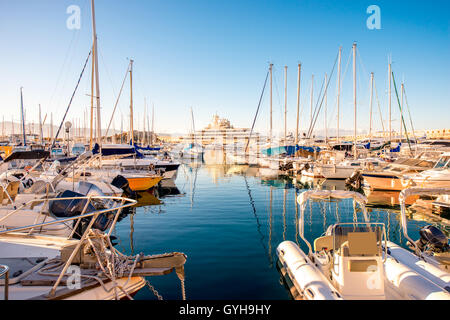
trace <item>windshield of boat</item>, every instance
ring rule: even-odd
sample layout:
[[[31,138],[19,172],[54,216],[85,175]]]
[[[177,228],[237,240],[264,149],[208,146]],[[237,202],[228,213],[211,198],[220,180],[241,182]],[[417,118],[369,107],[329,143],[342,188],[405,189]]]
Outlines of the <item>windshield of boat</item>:
[[[440,158],[434,167],[435,169],[444,168],[449,168],[450,166],[450,156],[444,156]]]
[[[408,166],[415,167],[430,168],[432,167],[434,162],[429,160],[419,159],[410,158],[408,159],[400,159],[394,162],[393,164],[397,166],[410,167]]]
[[[381,254],[381,244],[385,233],[384,224],[380,223],[344,223],[340,224],[336,224],[332,230],[333,240],[333,248],[339,255],[339,252],[345,256],[377,256]]]

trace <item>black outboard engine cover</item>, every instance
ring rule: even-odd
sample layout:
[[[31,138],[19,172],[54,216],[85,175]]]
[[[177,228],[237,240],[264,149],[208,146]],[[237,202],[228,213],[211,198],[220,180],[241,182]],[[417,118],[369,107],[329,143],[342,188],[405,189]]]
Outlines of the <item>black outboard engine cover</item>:
[[[450,248],[448,244],[448,239],[446,235],[439,229],[433,226],[429,225],[424,227],[419,231],[420,235],[420,239],[416,241],[416,244],[422,252],[427,246],[434,252],[447,252]]]
[[[123,190],[126,196],[131,198],[136,199],[138,198],[137,193],[130,189],[128,180],[124,177],[120,175],[119,175],[115,177],[111,183],[114,186]]]
[[[53,200],[49,202],[49,209],[50,213],[59,218],[64,218],[77,216],[82,214],[83,210],[87,203],[88,199],[65,199],[63,198],[82,197],[86,196],[69,190],[67,190],[58,194],[57,198],[62,200]],[[93,224],[93,228],[103,231],[107,229],[110,219],[104,214],[100,214],[97,218]],[[91,202],[86,209],[85,214],[99,210]],[[85,222],[89,223],[92,217],[89,217],[81,219]],[[75,225],[76,221],[75,219],[74,223]],[[85,230],[79,230],[80,232]],[[87,225],[86,223],[83,225]]]

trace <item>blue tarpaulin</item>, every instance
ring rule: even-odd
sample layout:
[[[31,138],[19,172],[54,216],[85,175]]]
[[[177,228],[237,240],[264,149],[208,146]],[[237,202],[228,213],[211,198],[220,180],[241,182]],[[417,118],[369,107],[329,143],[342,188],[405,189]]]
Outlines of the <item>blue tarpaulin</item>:
[[[320,148],[318,147],[313,147],[301,146],[298,145],[294,146],[283,146],[265,149],[266,150],[262,150],[262,154],[266,155],[267,156],[272,156],[284,154],[289,155],[294,155],[297,151],[302,150],[304,150],[312,153],[316,152],[320,152]]]
[[[148,147],[144,147],[138,146],[136,143],[134,146],[136,150],[151,151],[158,151],[162,149],[159,147],[151,148],[153,147],[146,146]]]
[[[106,147],[102,148],[101,152],[102,156],[122,155],[131,154],[137,158],[142,158],[144,157],[135,147],[130,145],[129,148],[110,148]],[[96,143],[93,148],[92,152],[93,154],[97,154],[100,152],[100,148],[98,144]]]

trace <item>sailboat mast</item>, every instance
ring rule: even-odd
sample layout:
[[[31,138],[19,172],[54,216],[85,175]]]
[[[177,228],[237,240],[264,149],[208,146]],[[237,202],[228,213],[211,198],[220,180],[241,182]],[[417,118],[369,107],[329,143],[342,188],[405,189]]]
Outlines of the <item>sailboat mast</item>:
[[[310,105],[310,126],[312,126],[313,116],[313,98],[314,82],[314,75],[312,75],[311,84],[311,88]]]
[[[12,141],[14,141],[14,139],[15,131],[14,133],[15,128],[13,116],[11,118],[12,132],[12,139],[13,137]]]
[[[340,99],[341,79],[341,63],[342,47],[339,47],[338,70],[338,79],[337,98],[337,143],[341,142],[340,141],[340,129],[339,125],[340,121]]]
[[[370,110],[369,129],[369,141],[371,141],[372,137],[372,124],[373,102],[373,90],[374,78],[374,74],[375,73],[371,72],[370,79]]]
[[[93,58],[91,64],[92,65],[91,76],[91,95],[90,114],[90,119],[89,144],[89,148],[92,149],[93,147],[94,133],[93,128],[94,130],[94,121],[93,123],[94,117],[94,93],[95,67],[95,63]],[[94,51],[94,45],[92,50]]]
[[[100,91],[99,82],[98,59],[98,55],[97,36],[96,32],[95,13],[94,0],[91,0],[92,20],[93,44],[94,53],[93,58],[94,63],[95,67],[95,86],[96,91],[95,95],[96,105],[97,124],[96,129],[96,134],[97,142],[101,148],[102,141],[101,128],[100,104]]]
[[[50,127],[50,143],[53,139],[53,115],[51,112]]]
[[[123,142],[123,115],[121,112],[121,122],[120,137],[120,141],[122,145]]]
[[[23,104],[23,95],[22,88],[23,90],[22,86],[20,89],[21,99],[21,108],[22,122],[23,140],[23,145],[26,146],[26,140],[25,123],[25,118]]]
[[[285,71],[285,103],[284,120],[284,144],[287,145],[287,71],[288,67],[286,66],[284,67]]]
[[[270,76],[270,116],[269,141],[270,145],[272,141],[272,110],[273,92],[272,90],[273,86],[273,81],[272,74],[273,64],[270,64],[269,68]]]
[[[402,81],[401,88],[401,97],[400,114],[400,141],[401,143],[403,132],[403,100],[403,96],[404,84]],[[406,131],[406,127],[405,130],[405,134],[407,134]]]
[[[327,92],[328,82],[327,73],[325,73],[325,99],[324,104],[325,102],[324,111],[324,117],[325,135],[325,143],[329,142],[328,141],[327,116]]]
[[[44,144],[43,137],[42,119],[41,116],[41,106],[39,103],[39,133],[42,146]]]
[[[130,61],[130,129],[131,145],[134,145],[134,136],[133,117],[133,95],[132,85],[133,77],[132,79],[133,62],[135,61],[131,60]]]
[[[192,122],[193,134],[194,144],[197,144],[196,140],[195,131],[195,125],[194,118],[193,109],[191,106],[191,112]]]
[[[151,142],[153,146],[154,143],[154,139],[153,141],[154,135],[154,103],[152,106],[152,118],[151,133]]]
[[[297,113],[296,130],[295,145],[298,145],[299,127],[299,121],[300,103],[300,89],[301,71],[301,65],[299,62],[298,67],[298,77],[297,96]]]
[[[353,89],[354,107],[354,159],[357,159],[357,112],[356,85],[356,43],[354,43],[353,46],[353,83],[354,91]]]
[[[388,96],[389,116],[389,142],[393,141],[392,140],[392,136],[391,121],[391,64],[389,61],[388,71],[389,75],[389,79]]]
[[[146,143],[148,144],[148,138],[147,129],[149,128],[146,128],[147,117],[148,115],[147,116],[146,98],[144,98],[144,109],[143,126],[143,144]]]

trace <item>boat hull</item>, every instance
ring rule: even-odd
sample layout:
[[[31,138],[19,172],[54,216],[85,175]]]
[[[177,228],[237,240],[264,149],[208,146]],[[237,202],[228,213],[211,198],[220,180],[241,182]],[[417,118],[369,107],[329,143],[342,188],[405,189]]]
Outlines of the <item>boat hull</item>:
[[[373,190],[401,191],[406,188],[410,185],[410,183],[401,179],[400,177],[393,175],[369,174],[362,173],[364,180],[364,186]]]
[[[148,177],[142,176],[144,177],[126,177],[129,183],[129,186],[132,191],[144,191],[149,189],[157,185],[162,179],[162,177]]]

